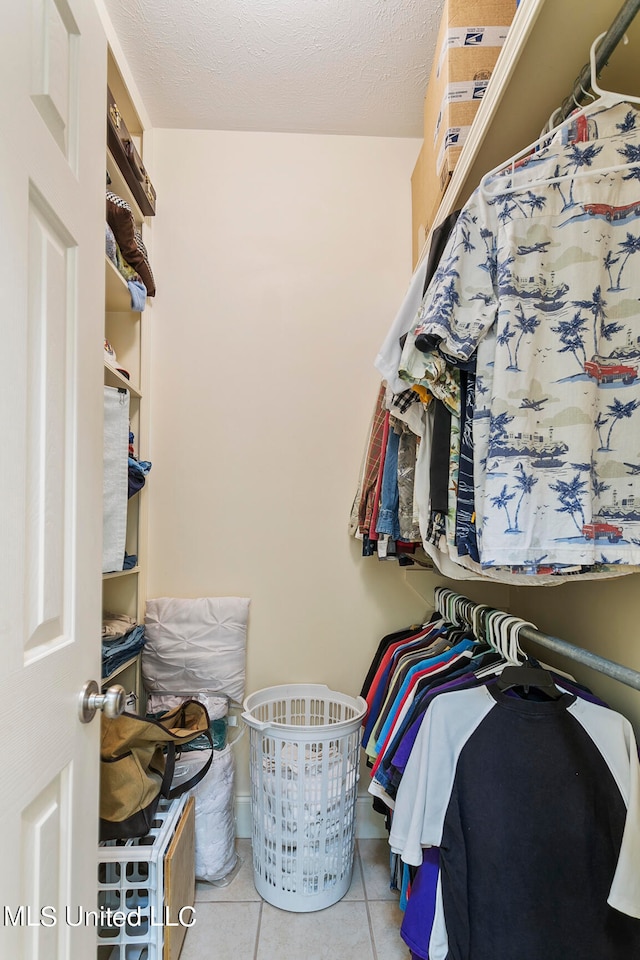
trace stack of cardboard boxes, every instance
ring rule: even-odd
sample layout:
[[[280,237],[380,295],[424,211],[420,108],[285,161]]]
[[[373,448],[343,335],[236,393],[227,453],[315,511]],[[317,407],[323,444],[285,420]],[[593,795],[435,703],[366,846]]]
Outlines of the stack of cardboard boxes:
[[[415,265],[447,186],[490,78],[516,10],[516,0],[446,0],[436,46],[436,50],[424,104],[424,141],[412,178],[413,240],[413,260]]]

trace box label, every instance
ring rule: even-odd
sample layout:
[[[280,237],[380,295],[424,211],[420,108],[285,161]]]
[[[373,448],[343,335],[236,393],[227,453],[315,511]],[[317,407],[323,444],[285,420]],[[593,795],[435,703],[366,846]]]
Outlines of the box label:
[[[488,82],[487,78],[482,80],[474,80],[455,82],[448,84],[444,94],[435,126],[434,139],[433,141],[435,146],[443,117],[449,104],[453,103],[478,101],[482,99],[486,90]]]
[[[446,151],[453,147],[461,147],[465,143],[472,125],[467,126],[461,126],[451,127],[446,130],[441,147],[438,153],[436,170],[439,172],[444,162]]]
[[[447,49],[454,47],[501,47],[504,43],[510,27],[506,26],[468,27],[452,27],[447,32],[439,56],[436,77],[440,76]]]

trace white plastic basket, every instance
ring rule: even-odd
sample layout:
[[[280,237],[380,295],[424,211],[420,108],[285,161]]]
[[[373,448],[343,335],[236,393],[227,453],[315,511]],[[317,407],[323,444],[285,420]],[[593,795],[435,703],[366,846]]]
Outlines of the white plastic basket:
[[[252,799],[252,829],[254,880],[257,891],[266,901],[277,907],[294,912],[308,912],[325,908],[335,903],[345,895],[351,883],[355,836],[355,815],[359,765],[360,727],[367,708],[366,701],[330,690],[326,685],[297,684],[269,687],[245,698],[243,718],[250,730],[250,764]]]
[[[149,833],[142,838],[101,842],[98,847],[98,895],[97,960],[162,960],[164,936],[164,858],[188,798],[183,796],[171,801],[161,798]],[[113,915],[120,911],[134,920],[121,926]]]

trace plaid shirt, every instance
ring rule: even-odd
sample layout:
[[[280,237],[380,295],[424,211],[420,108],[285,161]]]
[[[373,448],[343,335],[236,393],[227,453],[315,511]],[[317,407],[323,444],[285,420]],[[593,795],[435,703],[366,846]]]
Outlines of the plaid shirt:
[[[417,393],[412,389],[408,389],[398,394],[394,394],[391,401],[391,406],[400,412],[405,413],[413,403],[417,402],[420,399]]]
[[[371,528],[371,523],[374,510],[376,492],[380,471],[385,420],[388,415],[384,407],[385,395],[385,388],[383,383],[378,394],[372,420],[362,480],[358,510],[358,529],[361,534],[368,535]]]

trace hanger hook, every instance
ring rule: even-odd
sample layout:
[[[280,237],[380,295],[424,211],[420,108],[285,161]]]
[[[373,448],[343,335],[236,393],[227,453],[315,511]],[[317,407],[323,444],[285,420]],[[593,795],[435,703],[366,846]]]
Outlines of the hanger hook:
[[[514,627],[514,633],[515,649],[522,659],[526,659],[526,655],[520,646],[519,637],[521,630],[525,627],[530,627],[537,631],[538,627],[532,622],[523,620],[520,620]]]
[[[585,98],[590,98],[593,102],[597,99],[591,91],[586,91],[582,85],[582,83],[578,83],[578,85],[582,93]]]

